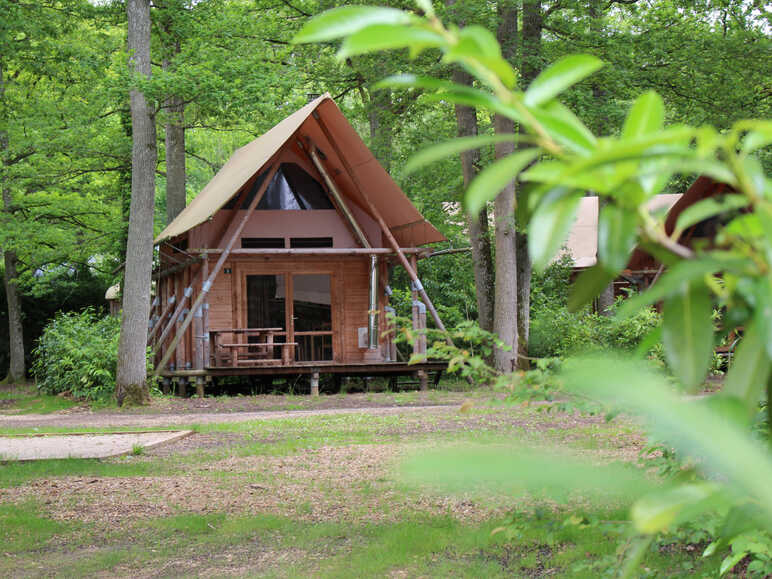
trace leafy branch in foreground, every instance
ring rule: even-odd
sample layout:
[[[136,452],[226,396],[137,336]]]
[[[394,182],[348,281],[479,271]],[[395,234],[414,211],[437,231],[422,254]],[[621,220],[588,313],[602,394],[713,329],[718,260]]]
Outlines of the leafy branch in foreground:
[[[591,300],[626,267],[631,250],[638,244],[669,268],[657,283],[618,312],[628,316],[643,306],[663,300],[662,336],[668,365],[685,389],[699,386],[707,374],[716,340],[711,321],[714,306],[724,310],[724,332],[744,328],[744,335],[722,392],[703,402],[685,402],[652,373],[627,360],[594,360],[567,367],[564,376],[571,389],[646,418],[651,429],[684,455],[696,458],[704,479],[654,491],[636,501],[630,513],[642,539],[634,544],[622,573],[631,575],[655,534],[707,510],[723,509],[729,519],[749,502],[762,515],[748,523],[764,534],[772,531],[771,465],[769,450],[750,438],[750,421],[772,389],[772,185],[755,153],[772,144],[772,121],[744,119],[722,133],[709,126],[665,125],[665,105],[653,90],[636,98],[618,135],[597,136],[557,98],[603,66],[599,59],[588,55],[570,55],[549,66],[523,90],[516,88],[516,72],[504,58],[493,33],[479,26],[445,26],[435,14],[430,0],[419,0],[420,15],[389,8],[354,6],[335,8],[309,21],[296,38],[296,43],[341,40],[339,58],[389,49],[408,49],[412,58],[426,50],[440,51],[444,64],[461,66],[477,80],[476,88],[407,74],[389,78],[379,84],[395,89],[419,88],[445,101],[475,107],[509,118],[527,130],[529,146],[486,166],[471,184],[464,199],[468,210],[476,210],[495,197],[506,183],[517,178],[528,187],[527,206],[517,208],[528,220],[530,256],[538,270],[547,267],[565,241],[584,192],[593,191],[605,200],[599,216],[598,263],[577,278],[569,304],[578,309]],[[466,475],[461,482],[506,482],[516,487],[565,487],[582,468],[553,459],[493,452],[483,455],[431,461],[431,469],[417,467],[422,477],[440,481],[457,479],[460,468]],[[702,200],[684,213],[673,232],[666,231],[664,220],[649,212],[648,202],[678,176],[705,175],[730,186],[734,192],[723,200]],[[681,231],[697,222],[720,217],[726,223],[711,244],[688,246],[680,242]],[[414,158],[410,169],[482,144],[475,139],[437,145]],[[726,524],[723,543],[734,545],[749,528]],[[719,570],[724,574],[750,551],[740,551],[727,557]],[[606,489],[608,480],[587,479]]]

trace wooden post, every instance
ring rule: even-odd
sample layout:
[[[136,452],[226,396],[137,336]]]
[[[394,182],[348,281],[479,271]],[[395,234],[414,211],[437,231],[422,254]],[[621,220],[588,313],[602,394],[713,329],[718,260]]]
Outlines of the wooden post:
[[[205,380],[203,376],[198,376],[195,378],[196,388],[196,393],[199,398],[204,398],[204,380]]]
[[[203,282],[201,290],[191,309],[194,310],[199,307],[206,297],[214,280],[228,257],[232,248],[244,227],[263,196],[278,168],[278,163],[274,162],[259,189],[242,218],[233,232],[223,252],[220,256],[208,278]],[[160,363],[155,370],[156,376],[158,374],[171,356],[171,351],[177,344],[181,338],[179,330],[173,341],[171,346],[164,354]],[[181,331],[184,332],[190,324],[192,319],[188,316],[182,325]]]
[[[442,331],[446,333],[446,329],[415,271],[411,266],[382,216],[367,194],[365,190],[350,164],[340,149],[325,123],[316,110],[312,115],[339,158],[369,210],[378,223],[389,243],[395,251],[400,262],[408,274],[422,298],[424,303],[429,310],[437,326]],[[448,343],[452,344],[450,337],[446,336]]]
[[[319,371],[314,371],[311,375],[310,395],[315,397],[319,397]]]
[[[205,299],[201,306],[202,314],[202,327],[201,331],[202,337],[202,367],[207,367],[210,363],[210,345],[209,322],[209,302]],[[202,279],[208,278],[208,256],[205,253],[201,268],[201,275]]]
[[[414,285],[412,288],[412,319],[414,334],[413,354],[419,356],[425,356],[426,352],[426,305],[418,299],[419,295]],[[424,391],[428,390],[428,377],[426,371],[419,369],[416,373],[420,386],[420,390]],[[415,256],[411,256],[411,265],[417,272],[417,261]]]

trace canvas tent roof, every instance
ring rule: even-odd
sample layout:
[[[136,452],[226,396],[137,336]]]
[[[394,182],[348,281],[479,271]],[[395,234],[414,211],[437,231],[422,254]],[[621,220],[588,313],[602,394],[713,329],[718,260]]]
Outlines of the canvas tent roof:
[[[581,268],[590,267],[597,263],[598,231],[598,219],[599,209],[597,196],[582,197],[576,220],[570,232],[566,245],[567,252],[571,255],[575,267]],[[648,204],[649,211],[653,213],[670,210],[681,198],[682,194],[661,194],[654,197]]]
[[[313,113],[317,113],[328,129],[333,140],[344,154],[358,181],[368,188],[366,192],[401,246],[417,246],[445,240],[444,236],[422,216],[378,162],[329,95],[325,94],[293,113],[260,137],[235,151],[228,161],[188,206],[156,238],[155,243],[175,237],[205,222],[220,209],[293,137],[307,138],[323,152],[330,172],[345,196],[364,209],[366,205],[344,165],[327,139]]]

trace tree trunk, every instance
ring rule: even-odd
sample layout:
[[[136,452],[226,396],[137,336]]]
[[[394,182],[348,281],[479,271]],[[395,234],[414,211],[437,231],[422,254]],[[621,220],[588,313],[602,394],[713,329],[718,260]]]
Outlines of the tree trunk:
[[[472,251],[478,310],[478,322],[481,328],[489,332],[493,331],[494,305],[493,301],[494,289],[494,276],[487,208],[483,208],[476,216],[466,215]],[[478,130],[476,112],[474,108],[456,104],[455,109],[459,137],[478,135]],[[466,189],[479,170],[480,156],[479,150],[474,149],[461,153],[461,159],[464,185]],[[472,85],[472,79],[469,74],[459,69],[453,72],[452,78],[455,83],[468,85]]]
[[[532,268],[528,251],[528,238],[525,232],[526,224],[518,223],[517,245],[518,339],[519,352],[518,363],[518,368],[526,370],[529,366],[527,355],[528,351],[530,320],[530,293]],[[521,85],[524,90],[541,70],[541,40],[543,21],[541,6],[541,0],[523,0],[523,28],[521,38]]]
[[[367,104],[369,125],[371,148],[376,158],[388,173],[391,166],[392,134],[393,121],[391,112],[392,98],[391,90],[382,89],[371,92]]]
[[[597,80],[597,75],[594,75],[592,83],[593,103],[595,110],[599,112],[590,127],[598,136],[606,134],[609,128],[608,109],[608,93]],[[592,0],[589,5],[591,36],[597,39],[603,38],[603,8],[599,0]],[[612,316],[611,308],[614,303],[614,283],[612,280],[598,296],[598,313],[605,316]],[[598,205],[600,210],[603,205]]]
[[[172,95],[166,101],[167,119],[165,125],[166,183],[166,200],[167,224],[171,223],[186,206],[186,165],[184,115],[185,106],[182,97]],[[170,58],[165,58],[163,62],[163,67],[166,71],[172,67]],[[173,55],[180,53],[180,44],[178,40],[171,51]]]
[[[132,153],[132,189],[123,294],[123,308],[116,380],[116,398],[119,405],[144,403],[149,399],[146,365],[146,348],[150,301],[151,277],[153,254],[153,227],[156,165],[157,161],[155,120],[154,112],[141,91],[133,88],[130,93],[133,144]],[[127,0],[128,46],[132,71],[136,74],[149,78],[151,73],[150,49],[151,31],[149,0]]]
[[[499,372],[511,372],[515,369],[518,355],[517,268],[517,245],[514,216],[515,204],[515,183],[513,179],[497,196],[494,201],[495,223],[496,264],[495,275],[495,305],[494,332],[509,349],[497,348],[494,353],[494,365]],[[517,35],[517,7],[507,0],[500,0],[498,4],[499,25],[497,35],[505,59],[514,63],[516,55]],[[514,121],[501,115],[494,115],[494,129],[497,134],[514,133]],[[514,142],[496,143],[495,150],[495,158],[500,159],[514,152]]]
[[[9,383],[24,383],[26,374],[21,303],[17,283],[18,279],[17,270],[17,260],[15,252],[8,250],[4,250],[4,281],[6,292],[8,313],[10,362],[8,374],[6,378]],[[8,184],[0,181],[0,187],[2,191],[3,211],[10,213],[12,201],[10,188]],[[6,155],[9,147],[8,134],[4,131],[0,131],[0,163],[6,164]],[[0,103],[4,97],[4,69],[0,61]]]

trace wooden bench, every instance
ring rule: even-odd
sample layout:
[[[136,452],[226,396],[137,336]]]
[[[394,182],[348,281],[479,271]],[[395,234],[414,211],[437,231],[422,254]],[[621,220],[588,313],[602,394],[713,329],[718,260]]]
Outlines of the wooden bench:
[[[218,344],[219,348],[225,349],[231,352],[231,361],[233,366],[248,365],[289,364],[293,359],[294,351],[297,346],[297,342],[260,342],[256,343],[230,343]],[[280,348],[282,351],[281,358],[270,358],[264,357],[269,353],[269,349]],[[265,350],[265,352],[249,352],[249,349],[256,349]],[[243,348],[248,351],[242,352]]]

